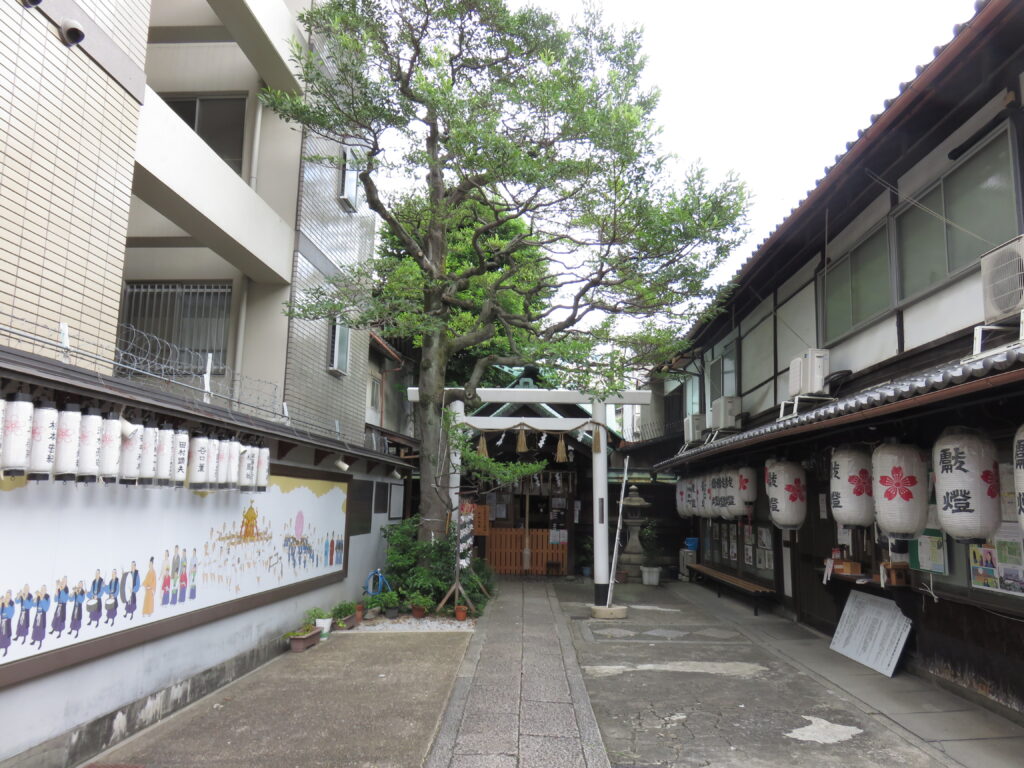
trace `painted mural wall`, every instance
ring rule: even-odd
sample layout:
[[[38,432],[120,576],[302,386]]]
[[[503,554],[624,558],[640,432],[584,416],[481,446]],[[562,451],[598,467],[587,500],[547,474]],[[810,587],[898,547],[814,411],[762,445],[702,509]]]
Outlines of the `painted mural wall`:
[[[0,559],[0,664],[60,648],[344,569],[347,484],[271,475],[267,492],[251,494],[234,491],[205,492],[177,489],[47,482],[27,484],[24,478],[0,480],[0,529],[5,531]]]

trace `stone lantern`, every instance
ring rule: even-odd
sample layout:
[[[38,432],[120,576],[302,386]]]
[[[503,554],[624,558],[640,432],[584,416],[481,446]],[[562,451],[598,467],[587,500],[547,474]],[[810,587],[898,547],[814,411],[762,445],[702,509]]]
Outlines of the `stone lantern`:
[[[645,501],[639,494],[638,486],[632,485],[622,503],[621,513],[628,533],[627,542],[619,557],[618,564],[618,570],[627,572],[630,581],[639,580],[641,575],[640,568],[644,561],[644,555],[640,541],[640,530],[647,521],[644,513],[651,507],[650,503]]]

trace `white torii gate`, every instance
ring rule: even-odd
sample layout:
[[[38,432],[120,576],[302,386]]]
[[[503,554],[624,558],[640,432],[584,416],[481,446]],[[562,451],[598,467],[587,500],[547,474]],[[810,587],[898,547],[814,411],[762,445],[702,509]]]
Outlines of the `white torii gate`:
[[[477,390],[477,396],[482,402],[493,403],[572,404],[580,405],[590,403],[592,407],[592,418],[586,419],[563,417],[492,417],[465,416],[460,414],[462,401],[454,402],[457,419],[475,429],[483,431],[500,431],[513,429],[525,423],[533,429],[540,431],[573,431],[592,423],[595,431],[606,428],[606,405],[650,405],[651,392],[631,390],[599,399],[573,390],[548,390],[528,388],[482,388]],[[608,440],[604,439],[592,454],[594,550],[594,604],[600,606],[606,605],[610,580],[609,576],[607,480],[608,458]],[[420,402],[419,389],[414,387],[407,389],[410,402]],[[458,480],[453,483],[453,493],[458,494]]]

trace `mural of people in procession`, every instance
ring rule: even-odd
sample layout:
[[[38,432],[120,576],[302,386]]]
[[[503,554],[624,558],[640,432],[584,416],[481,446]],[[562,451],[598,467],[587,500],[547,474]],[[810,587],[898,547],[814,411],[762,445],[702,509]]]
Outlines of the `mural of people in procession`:
[[[102,525],[74,528],[83,534],[58,544],[49,557],[36,557],[31,550],[13,552],[0,563],[0,664],[200,608],[307,579],[344,566],[346,484],[272,477],[269,491],[252,498],[236,493],[210,493],[154,489],[26,483],[0,479],[1,520],[20,508],[19,529],[37,527],[42,531],[86,513],[107,518]],[[149,502],[169,493],[180,506]],[[106,535],[119,526],[119,536]]]

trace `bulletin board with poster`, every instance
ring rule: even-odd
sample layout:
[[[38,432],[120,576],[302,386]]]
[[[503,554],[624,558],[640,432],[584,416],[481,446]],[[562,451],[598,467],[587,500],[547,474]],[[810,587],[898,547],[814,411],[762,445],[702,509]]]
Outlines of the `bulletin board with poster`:
[[[969,550],[970,586],[976,588],[1024,597],[1024,542],[1021,529],[1017,524],[1004,522],[995,534],[983,544],[971,544]]]

